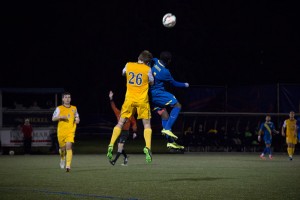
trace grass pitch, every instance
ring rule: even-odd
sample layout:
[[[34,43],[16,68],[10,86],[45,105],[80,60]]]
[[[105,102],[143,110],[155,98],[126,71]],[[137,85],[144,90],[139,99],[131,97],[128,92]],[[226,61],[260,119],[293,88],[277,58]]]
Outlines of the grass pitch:
[[[296,155],[293,161],[289,161],[286,154],[275,154],[273,160],[259,160],[259,153],[252,154],[248,153],[186,153],[184,154],[154,154],[152,164],[146,164],[144,154],[130,154],[128,166],[120,166],[123,161],[122,155],[115,166],[110,165],[105,154],[95,155],[84,155],[74,154],[71,173],[67,173],[59,167],[59,155],[30,155],[0,156],[0,199],[80,199],[142,199],[147,200],[170,199],[253,199],[300,199],[300,157]]]

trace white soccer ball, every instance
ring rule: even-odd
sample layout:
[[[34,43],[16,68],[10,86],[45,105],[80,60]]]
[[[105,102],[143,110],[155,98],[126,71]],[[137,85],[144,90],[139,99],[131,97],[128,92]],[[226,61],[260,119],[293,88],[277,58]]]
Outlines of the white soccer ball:
[[[175,26],[176,22],[176,16],[171,13],[168,13],[164,15],[162,21],[163,25],[168,28],[171,28]]]
[[[10,150],[9,153],[9,155],[14,155],[16,153],[12,150]]]

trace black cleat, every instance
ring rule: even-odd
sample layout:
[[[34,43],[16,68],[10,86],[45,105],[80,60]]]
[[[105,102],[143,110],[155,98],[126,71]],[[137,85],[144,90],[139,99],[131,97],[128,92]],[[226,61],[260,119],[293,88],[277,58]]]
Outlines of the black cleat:
[[[109,160],[109,162],[112,163],[110,164],[114,166],[115,165],[115,161]]]

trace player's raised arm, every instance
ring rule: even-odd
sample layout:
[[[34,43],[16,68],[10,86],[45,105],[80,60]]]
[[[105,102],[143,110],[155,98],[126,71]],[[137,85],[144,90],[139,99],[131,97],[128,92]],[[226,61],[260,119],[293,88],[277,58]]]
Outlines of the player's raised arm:
[[[109,94],[109,96],[111,107],[115,115],[118,116],[120,115],[120,111],[116,106],[113,99],[113,95],[114,95],[112,91],[110,91]]]
[[[165,74],[166,76],[166,80],[168,80],[171,84],[172,85],[175,87],[183,88],[185,87],[189,87],[189,83],[179,82],[174,80],[174,79],[169,71],[170,70],[166,70],[167,73]]]

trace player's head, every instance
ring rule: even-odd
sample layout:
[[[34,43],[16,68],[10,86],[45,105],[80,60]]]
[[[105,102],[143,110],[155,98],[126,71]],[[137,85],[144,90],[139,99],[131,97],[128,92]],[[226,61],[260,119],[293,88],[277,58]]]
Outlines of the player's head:
[[[295,113],[294,111],[290,111],[289,116],[291,119],[294,119]]]
[[[166,51],[162,51],[160,55],[160,60],[161,60],[165,63],[163,64],[169,65],[171,62],[172,58],[172,54],[170,52]]]
[[[271,116],[270,115],[266,115],[266,120],[267,122],[271,121]]]
[[[62,100],[63,104],[68,105],[70,104],[71,100],[71,94],[68,92],[64,92],[62,95]]]
[[[153,58],[152,53],[147,50],[145,50],[141,52],[138,58],[138,60],[144,63],[145,64],[147,64],[151,62],[152,58]]]

